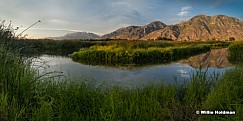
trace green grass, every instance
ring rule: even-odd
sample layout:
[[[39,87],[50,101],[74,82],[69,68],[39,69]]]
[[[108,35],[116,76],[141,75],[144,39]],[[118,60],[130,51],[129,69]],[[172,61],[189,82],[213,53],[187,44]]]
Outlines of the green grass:
[[[239,66],[234,69],[233,69],[226,72],[222,79],[218,83],[212,91],[208,96],[205,102],[204,101],[203,109],[217,110],[221,110],[236,111],[236,115],[235,116],[231,116],[215,117],[216,116],[209,117],[205,117],[205,121],[207,119],[213,120],[217,119],[217,120],[221,119],[236,120],[242,120],[243,118],[243,92],[242,94],[243,88],[243,66]]]
[[[179,59],[186,58],[190,56],[198,54],[209,51],[210,47],[206,45],[191,45],[175,47],[156,47],[140,48],[136,48],[127,44],[129,46],[114,44],[115,45],[101,46],[93,46],[88,49],[80,49],[80,51],[72,53],[72,58],[76,61],[82,60],[86,60],[91,62],[93,61],[97,61],[105,63],[126,64],[138,64],[143,63],[141,64],[156,62],[167,62],[174,61]]]
[[[243,50],[242,52],[243,45],[243,41],[240,41],[236,42],[232,44],[228,47],[229,49],[229,53],[230,51],[229,55],[230,53],[229,60],[231,63],[236,63],[234,64],[238,63],[242,63],[243,61]]]
[[[73,53],[72,56],[73,60],[76,61],[87,64],[94,64],[92,65],[102,64],[114,66],[114,65],[133,64],[137,64],[142,65],[154,63],[166,63],[177,60],[187,58],[193,55],[195,55],[209,51],[211,49],[220,48],[224,48],[229,46],[230,42],[206,41],[208,42],[176,42],[156,41],[112,41],[103,46],[97,45],[92,46],[88,49],[86,48],[82,48],[78,51]]]
[[[8,50],[3,49],[3,47],[0,47],[0,59],[1,57],[0,65],[1,69],[0,70],[0,95],[1,99],[0,104],[0,114],[1,114],[8,119],[8,117],[12,117],[14,119],[18,118],[21,114],[21,112],[29,113],[29,108],[27,107],[31,106],[34,101],[32,98],[36,95],[35,94],[36,82],[39,80],[36,80],[36,76],[35,72],[31,69],[29,65],[24,65],[28,63],[29,62],[24,61],[21,57]]]

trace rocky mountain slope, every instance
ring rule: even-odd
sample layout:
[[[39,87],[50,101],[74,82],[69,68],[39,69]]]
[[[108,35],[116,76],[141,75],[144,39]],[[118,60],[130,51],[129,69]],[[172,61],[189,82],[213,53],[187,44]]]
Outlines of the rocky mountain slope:
[[[168,26],[163,29],[152,32],[142,38],[143,40],[152,39],[156,39],[160,37],[161,38],[165,38],[173,40],[177,40],[178,36],[180,35],[180,31],[178,26],[173,25],[169,25],[171,26]]]
[[[232,37],[236,39],[236,40],[243,39],[243,22],[238,19],[231,17],[230,17],[223,15],[211,16],[201,15],[197,15],[189,20],[175,25],[171,25],[174,26],[170,28],[166,31],[164,30],[160,30],[160,32],[155,31],[157,32],[151,33],[146,37],[143,38],[146,39],[150,39],[158,37],[163,37],[181,41],[188,40],[227,40]]]
[[[157,21],[152,23],[145,26],[131,26],[124,28],[119,29],[109,34],[107,34],[101,37],[102,38],[119,39],[141,39],[145,40],[150,39],[164,38],[171,39],[177,41],[184,41],[205,40],[229,40],[229,38],[237,40],[243,39],[243,22],[239,19],[223,15],[210,16],[202,15],[203,14],[195,16],[194,17],[186,21],[173,25],[168,25],[168,26],[162,23]]]
[[[108,39],[106,38],[111,39],[139,39],[145,36],[154,31],[162,29],[166,27],[167,25],[161,22],[157,21],[153,22],[147,25],[143,26],[131,26],[123,28],[121,28],[113,32],[102,36],[101,38],[104,39]]]
[[[47,39],[60,40],[68,40],[83,39],[95,39],[99,38],[99,36],[95,34],[86,32],[76,32],[74,33],[70,33],[63,36],[57,37],[50,37]]]

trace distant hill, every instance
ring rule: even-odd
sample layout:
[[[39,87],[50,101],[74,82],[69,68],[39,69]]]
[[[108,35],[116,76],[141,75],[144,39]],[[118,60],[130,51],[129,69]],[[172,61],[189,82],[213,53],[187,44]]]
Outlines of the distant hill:
[[[81,40],[86,39],[96,39],[100,37],[100,36],[97,35],[92,33],[84,32],[76,32],[74,33],[70,33],[63,36],[57,37],[50,37],[47,39],[60,40],[68,40],[83,39]]]
[[[111,39],[138,39],[143,37],[154,31],[162,29],[166,27],[167,25],[161,22],[157,21],[153,22],[147,25],[143,26],[131,26],[123,28],[121,28],[113,32],[102,36],[101,38],[104,39],[108,39],[106,38]]]
[[[144,26],[131,26],[123,28],[121,28],[111,33],[105,35],[100,38],[119,39],[144,39],[142,40],[153,39],[163,38],[170,39],[176,41],[184,41],[205,40],[227,40],[232,39],[239,40],[243,39],[243,22],[239,19],[223,15],[209,16],[204,15],[200,14],[186,21],[173,25],[165,25],[164,23],[157,21]]]

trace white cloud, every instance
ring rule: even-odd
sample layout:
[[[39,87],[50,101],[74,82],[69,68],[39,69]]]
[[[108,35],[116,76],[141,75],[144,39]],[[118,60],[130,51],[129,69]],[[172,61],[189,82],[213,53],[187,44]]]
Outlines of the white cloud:
[[[123,7],[130,7],[132,5],[128,2],[130,1],[120,1],[111,3],[114,7],[122,6]]]
[[[65,20],[51,19],[48,21],[52,24],[65,25],[70,25],[70,22]]]
[[[187,16],[189,14],[192,7],[190,6],[185,6],[187,7],[182,7],[179,13],[176,14],[179,16]]]

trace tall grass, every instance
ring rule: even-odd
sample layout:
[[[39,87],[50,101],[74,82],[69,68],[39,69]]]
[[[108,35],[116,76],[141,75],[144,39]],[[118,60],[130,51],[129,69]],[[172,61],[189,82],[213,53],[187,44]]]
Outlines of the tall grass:
[[[205,74],[201,72],[195,74],[200,78],[195,77],[194,83],[187,86],[171,85],[167,86],[162,83],[159,85],[155,85],[153,84],[144,86],[143,88],[126,89],[119,87],[115,87],[108,89],[102,86],[98,88],[96,88],[91,84],[76,82],[72,80],[63,81],[58,83],[51,80],[41,84],[37,90],[38,94],[38,106],[33,110],[33,114],[31,118],[34,120],[114,120],[112,121],[121,120],[190,120],[195,120],[200,117],[195,114],[196,109],[200,108],[202,104],[209,92],[206,91],[210,89],[212,85],[207,85],[202,82],[207,81],[202,79],[197,74]],[[205,88],[205,92],[203,91],[202,95],[197,95],[198,93],[197,88]],[[191,102],[196,99],[195,103]]]
[[[0,66],[0,87],[1,99],[0,104],[1,108],[0,112],[3,113],[4,116],[8,117],[12,117],[12,119],[17,120],[24,115],[28,114],[30,108],[33,103],[35,103],[35,98],[34,100],[35,95],[36,83],[36,77],[35,73],[30,67],[27,63],[29,62],[24,61],[21,57],[8,50],[4,49],[4,47],[0,47],[0,59],[1,57]]]
[[[231,70],[227,71],[223,77],[213,89],[211,93],[208,96],[206,100],[203,104],[203,109],[212,110],[220,110],[235,111],[237,115],[233,116],[229,116],[229,115],[217,117],[215,116],[208,117],[204,117],[205,119],[212,120],[237,120],[242,120],[243,118],[243,92],[242,94],[243,88],[243,66],[238,66]]]
[[[238,41],[240,42],[236,42],[230,45],[229,48],[229,53],[230,51],[229,56],[230,54],[229,59],[229,61],[232,63],[236,63],[234,64],[238,63],[242,63],[243,61],[243,50],[242,52],[243,45],[243,41]]]
[[[3,21],[0,27],[0,98],[0,119],[3,120],[15,120],[24,119],[24,117],[28,117],[31,112],[32,106],[35,102],[35,98],[34,98],[36,94],[35,90],[37,85],[36,84],[37,80],[36,79],[36,73],[30,68],[29,63],[29,62],[24,60],[18,53],[20,52],[21,48],[21,46],[19,46],[15,43],[18,39],[14,36],[14,32],[10,22],[10,24],[9,25],[5,25]]]
[[[122,45],[118,45],[114,44],[116,45],[102,46],[92,46],[91,48],[87,49],[80,49],[80,51],[72,53],[72,59],[77,60],[100,61],[106,63],[110,63],[131,64],[136,63],[134,64],[157,62],[164,62],[173,61],[179,59],[186,58],[193,55],[198,54],[209,51],[210,47],[206,45],[183,46],[175,47],[171,47],[159,48],[155,47],[143,48],[135,48],[131,47],[128,43],[128,46]]]

